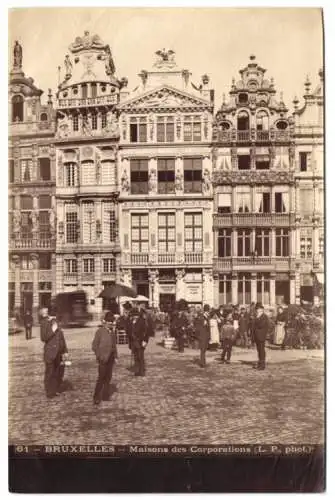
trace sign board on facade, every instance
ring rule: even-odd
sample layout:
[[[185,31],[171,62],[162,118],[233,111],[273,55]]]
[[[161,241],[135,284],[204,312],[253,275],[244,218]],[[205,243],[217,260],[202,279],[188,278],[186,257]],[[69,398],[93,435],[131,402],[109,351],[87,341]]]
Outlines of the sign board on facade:
[[[202,302],[202,283],[189,283],[185,284],[185,294],[189,302]]]
[[[164,294],[175,294],[176,290],[176,288],[175,284],[160,284],[159,287],[159,293]]]

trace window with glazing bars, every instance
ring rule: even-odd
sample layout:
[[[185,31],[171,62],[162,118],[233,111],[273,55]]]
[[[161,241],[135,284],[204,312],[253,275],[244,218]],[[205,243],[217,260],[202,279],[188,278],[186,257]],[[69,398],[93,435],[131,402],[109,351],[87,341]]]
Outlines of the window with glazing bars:
[[[65,171],[65,185],[68,187],[74,187],[76,184],[76,176],[77,178],[76,171],[77,166],[76,164],[71,162],[64,165]]]
[[[198,116],[186,115],[184,119],[184,140],[185,142],[196,141],[200,141],[201,139],[201,116]]]
[[[289,255],[289,231],[290,230],[281,228],[282,229],[276,229],[276,256],[285,256],[285,257]]]
[[[189,213],[185,215],[184,223],[185,231],[185,252],[201,252],[203,247],[203,234],[202,213]]]
[[[147,142],[147,118],[145,117],[131,117],[130,120],[130,142]]]
[[[103,241],[107,243],[108,242],[114,242],[117,235],[116,228],[115,207],[113,203],[109,202],[103,202],[102,208],[103,210],[103,225],[102,229],[103,233]]]
[[[64,270],[65,274],[75,274],[78,272],[78,268],[77,261],[76,259],[65,259],[64,262]]]
[[[157,142],[173,142],[174,140],[174,127],[175,129],[174,121],[174,117],[172,116],[158,116],[157,119]]]
[[[308,259],[312,258],[312,235],[310,234],[304,234],[306,235],[301,235],[300,240],[300,257],[303,259]]]
[[[92,128],[93,130],[97,130],[98,126],[97,115],[96,113],[92,113],[91,117],[92,123]]]
[[[237,255],[240,256],[250,256],[251,254],[251,230],[249,229],[238,229],[237,234]]]
[[[174,158],[158,158],[158,193],[163,194],[174,193],[175,189],[175,162]]]
[[[148,194],[148,159],[130,159],[131,181],[131,194]]]
[[[79,129],[79,119],[78,115],[73,115],[73,129],[74,131],[78,131]]]
[[[94,258],[84,258],[83,261],[83,272],[86,273],[94,273],[95,267]]]
[[[256,229],[256,233],[255,238],[256,236],[255,245],[255,252],[256,250],[258,256],[269,256],[270,254],[270,229]]]
[[[94,202],[90,201],[85,201],[82,203],[83,217],[82,225],[83,231],[83,243],[90,243],[95,241],[95,233],[96,235],[95,226],[95,213]]]
[[[232,230],[230,229],[219,229],[218,234],[218,256],[221,257],[230,257],[231,255],[231,240]]]
[[[15,180],[15,173],[14,168],[15,164],[13,159],[9,159],[8,161],[9,173],[9,177],[8,175],[9,181],[9,183],[13,183]]]
[[[49,211],[47,210],[40,210],[39,213],[39,238],[45,240],[49,239],[51,237],[50,228],[50,218]]]
[[[198,192],[202,192],[202,159],[199,157],[192,158],[184,158],[184,193]]]
[[[70,211],[66,213],[66,242],[69,243],[76,243],[78,240],[78,217],[77,212],[71,211]]]
[[[175,213],[162,213],[158,215],[158,242],[159,252],[175,252]]]
[[[113,273],[116,271],[116,267],[115,258],[104,258],[103,261],[103,272],[106,273]]]
[[[49,181],[51,178],[51,163],[50,158],[39,158],[38,161],[38,167],[39,179],[43,181]]]
[[[149,239],[148,214],[132,214],[131,219],[131,238],[132,244],[131,248],[134,253],[148,253],[149,249]]]

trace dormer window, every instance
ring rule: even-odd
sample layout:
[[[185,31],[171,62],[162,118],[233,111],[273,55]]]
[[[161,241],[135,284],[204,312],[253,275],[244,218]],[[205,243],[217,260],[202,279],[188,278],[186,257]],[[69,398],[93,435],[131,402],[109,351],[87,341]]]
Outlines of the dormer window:
[[[91,86],[91,96],[92,98],[96,98],[97,96],[97,87],[96,83],[92,83]]]
[[[248,94],[246,93],[240,93],[238,96],[238,100],[240,104],[244,104],[248,103]]]
[[[87,84],[83,84],[81,87],[82,89],[82,99],[87,99]]]
[[[24,107],[23,109],[24,104],[24,100],[22,96],[21,95],[17,95],[12,98],[12,118],[13,122],[22,122],[24,119]]]

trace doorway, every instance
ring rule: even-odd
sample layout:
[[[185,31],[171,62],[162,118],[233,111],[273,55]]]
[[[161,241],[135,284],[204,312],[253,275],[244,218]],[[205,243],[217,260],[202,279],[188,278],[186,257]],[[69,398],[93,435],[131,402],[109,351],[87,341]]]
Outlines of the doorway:
[[[289,280],[285,281],[284,281],[278,280],[280,281],[276,281],[276,289],[275,287],[276,293],[276,303],[279,304],[290,304],[290,293]]]
[[[171,294],[165,293],[159,295],[159,306],[161,311],[164,312],[168,312],[172,311],[175,305],[175,294]]]

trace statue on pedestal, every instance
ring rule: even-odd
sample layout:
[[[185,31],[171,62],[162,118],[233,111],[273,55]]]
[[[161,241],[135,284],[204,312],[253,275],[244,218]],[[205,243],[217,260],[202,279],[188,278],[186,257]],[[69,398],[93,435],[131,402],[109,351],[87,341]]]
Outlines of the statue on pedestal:
[[[14,50],[13,48],[14,62],[14,68],[22,69],[22,62],[23,58],[22,47],[17,40],[16,42],[15,40]]]

